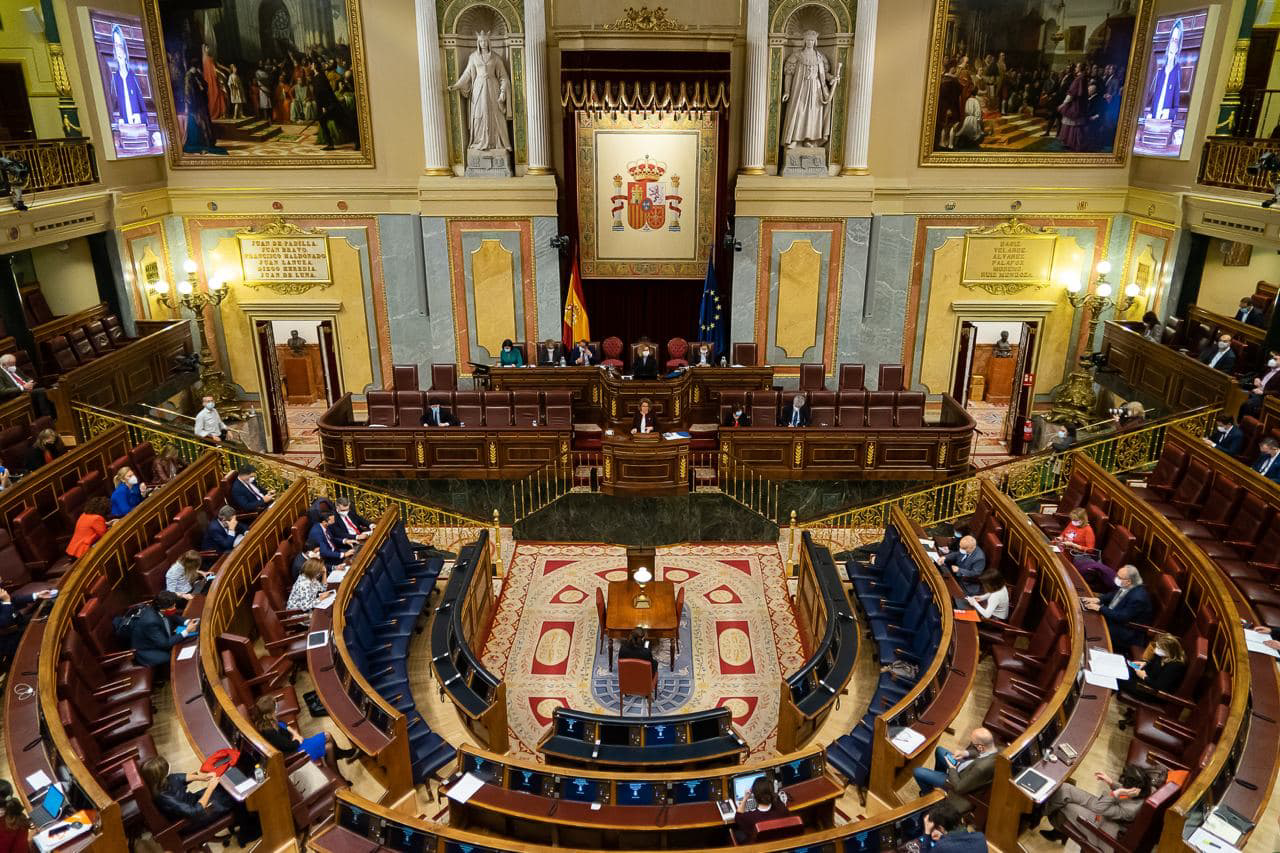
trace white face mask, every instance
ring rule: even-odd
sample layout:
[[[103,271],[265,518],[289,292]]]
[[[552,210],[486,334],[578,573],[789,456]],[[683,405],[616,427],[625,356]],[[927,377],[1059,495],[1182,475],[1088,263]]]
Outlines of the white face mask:
[[[1115,585],[1120,588],[1124,588],[1124,583],[1121,577],[1117,576],[1114,580]]]
[[[1268,360],[1267,364],[1268,368],[1275,368],[1277,365],[1277,360],[1273,358],[1273,359]]]
[[[204,408],[209,411],[214,411],[216,405],[212,402],[208,402],[204,404]]]
[[[1067,437],[1068,433],[1065,431],[1059,431],[1058,434],[1058,438],[1063,439]]]
[[[138,478],[135,476],[131,476],[127,478],[127,483],[130,485],[136,485],[138,482]]]
[[[1218,350],[1224,351],[1229,348],[1229,343],[1225,342],[1218,342]]]
[[[1163,658],[1167,656],[1167,654],[1164,650],[1159,648],[1153,649],[1153,654],[1157,657]]]

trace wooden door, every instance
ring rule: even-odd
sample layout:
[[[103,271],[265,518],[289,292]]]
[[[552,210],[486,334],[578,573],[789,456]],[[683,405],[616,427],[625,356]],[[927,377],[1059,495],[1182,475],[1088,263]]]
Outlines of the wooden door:
[[[962,320],[957,351],[956,367],[951,390],[951,396],[963,407],[967,406],[969,399],[970,383],[975,350],[976,332],[976,324]]]
[[[283,388],[283,380],[277,355],[272,323],[268,320],[254,320],[254,327],[259,362],[261,366],[261,396],[267,445],[271,453],[285,453],[289,443],[289,435],[286,404]]]
[[[1034,401],[1035,360],[1034,356],[1038,331],[1038,321],[1024,322],[1019,348],[1013,393],[1013,403],[1006,421],[1006,438],[1013,454],[1021,454],[1027,452],[1030,442],[1024,439],[1026,425],[1030,423],[1031,412]]]
[[[36,139],[36,134],[22,64],[18,62],[0,62],[0,140],[5,141]]]
[[[317,328],[324,382],[325,397],[329,405],[333,405],[342,397],[344,392],[342,386],[334,324],[332,320],[324,320],[318,324]]]

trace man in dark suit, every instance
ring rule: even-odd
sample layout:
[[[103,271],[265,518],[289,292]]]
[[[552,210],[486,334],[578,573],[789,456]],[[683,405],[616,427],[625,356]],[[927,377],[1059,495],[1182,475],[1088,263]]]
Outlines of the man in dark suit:
[[[372,525],[354,509],[349,497],[343,496],[336,499],[336,517],[329,529],[330,536],[335,541],[344,545],[354,546],[357,542],[367,538]]]
[[[0,357],[0,396],[6,397],[24,393],[29,394],[33,411],[36,417],[43,417],[47,416],[56,418],[57,414],[56,408],[48,398],[45,390],[36,386],[35,382],[19,371],[16,365],[16,358],[11,352]]]
[[[1216,342],[1206,345],[1199,355],[1199,361],[1215,369],[1230,373],[1234,367],[1236,359],[1234,351],[1231,347],[1231,336],[1225,334],[1220,336]]]
[[[1204,440],[1214,447],[1231,456],[1236,456],[1241,452],[1244,438],[1242,430],[1236,425],[1233,416],[1223,414],[1219,416],[1216,421],[1214,430],[1210,436]]]
[[[724,419],[724,426],[729,427],[750,426],[750,418],[749,414],[742,403],[736,403]]]
[[[579,366],[589,366],[597,361],[595,353],[586,340],[582,340],[577,343],[572,352],[570,359],[571,364]]]
[[[978,547],[976,539],[971,535],[966,535],[960,539],[957,550],[942,557],[935,558],[935,564],[941,568],[948,567],[957,580],[969,595],[977,595],[983,593],[978,579],[986,568],[986,558],[984,552]]]
[[[714,366],[713,354],[709,345],[705,343],[700,343],[697,350],[690,353],[689,364],[692,366]]]
[[[232,482],[229,495],[229,502],[238,512],[255,513],[263,511],[275,500],[275,493],[272,489],[265,492],[256,486],[256,468],[252,465],[247,464],[238,467],[236,479]]]
[[[424,412],[421,419],[422,426],[456,426],[458,422],[453,414],[447,409],[443,407],[437,402],[433,402]]]
[[[0,664],[6,667],[10,664],[22,637],[24,629],[30,617],[29,606],[37,601],[53,598],[53,590],[45,590],[30,594],[10,594],[8,590],[0,588]]]
[[[233,549],[239,542],[248,529],[246,525],[237,522],[235,509],[230,506],[223,506],[218,512],[217,518],[211,522],[207,529],[201,545],[201,551],[214,551],[218,556]]]
[[[650,401],[647,399],[642,399],[638,409],[633,418],[630,432],[633,434],[645,434],[655,432],[657,428],[656,420],[650,409]]]
[[[1261,440],[1259,447],[1260,452],[1252,467],[1257,472],[1265,478],[1274,482],[1280,483],[1280,443],[1274,438],[1269,436]]]
[[[646,632],[644,628],[636,627],[631,633],[627,639],[622,642],[618,655],[619,661],[626,659],[637,659],[649,661],[654,673],[657,673],[657,661],[648,645]]]
[[[644,344],[638,350],[632,365],[632,375],[634,379],[656,379],[658,375],[657,361],[650,345]]]
[[[943,788],[949,794],[946,801],[963,813],[973,807],[965,795],[989,785],[993,779],[996,750],[994,737],[988,729],[980,727],[972,730],[969,748],[956,753],[939,746],[934,750],[935,765],[933,769],[922,767],[914,769],[913,775],[923,797],[937,788]]]
[[[321,559],[319,548],[308,547],[296,553],[290,565],[291,583],[297,580],[306,561],[312,559]]]
[[[557,366],[565,353],[561,344],[552,339],[547,339],[537,348],[537,366]]]
[[[1263,313],[1254,304],[1251,298],[1247,297],[1241,299],[1238,310],[1234,316],[1234,319],[1241,323],[1260,328],[1264,328]]]
[[[311,526],[308,536],[307,545],[309,549],[318,549],[327,567],[332,567],[341,563],[354,554],[354,548],[344,548],[343,543],[336,542],[328,530],[334,524],[335,512],[321,512],[320,522]]]
[[[134,616],[129,627],[130,645],[134,652],[133,663],[153,668],[153,684],[167,679],[171,648],[188,638],[177,633],[177,629],[185,625],[177,609],[178,600],[175,594],[163,589]],[[196,620],[192,619],[185,623],[187,634],[196,628]]]
[[[1125,565],[1117,571],[1115,581],[1117,589],[1099,598],[1081,598],[1082,606],[1086,609],[1098,612],[1103,616],[1108,626],[1113,649],[1122,654],[1131,647],[1146,644],[1146,632],[1139,628],[1132,627],[1132,623],[1149,624],[1153,612],[1151,599],[1143,584],[1141,574],[1134,565]]]
[[[805,427],[809,425],[809,408],[807,404],[806,396],[802,393],[798,393],[793,398],[791,402],[784,406],[778,425],[786,427]]]
[[[1280,394],[1280,351],[1272,350],[1269,355],[1265,370],[1261,375],[1254,377],[1250,383],[1246,383],[1249,393],[1249,397],[1241,406],[1238,412],[1238,417],[1242,419],[1246,416],[1259,418],[1266,395]]]

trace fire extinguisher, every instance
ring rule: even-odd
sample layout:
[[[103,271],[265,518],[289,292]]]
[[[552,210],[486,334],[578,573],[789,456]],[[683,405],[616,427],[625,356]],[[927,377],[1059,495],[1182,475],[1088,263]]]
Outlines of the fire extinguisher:
[[[1023,433],[1022,437],[1023,439],[1024,447],[1030,447],[1033,437],[1033,430],[1032,421],[1028,418],[1024,419]]]

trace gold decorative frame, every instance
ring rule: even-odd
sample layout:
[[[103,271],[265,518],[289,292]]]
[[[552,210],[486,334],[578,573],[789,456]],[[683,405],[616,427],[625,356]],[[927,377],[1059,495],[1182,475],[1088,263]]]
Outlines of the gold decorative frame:
[[[143,9],[149,54],[152,58],[157,90],[155,98],[166,137],[166,156],[172,168],[212,169],[261,168],[373,168],[375,164],[370,102],[362,31],[361,0],[341,0],[347,16],[360,147],[359,151],[325,152],[319,147],[315,156],[262,157],[231,153],[224,155],[186,153],[182,149],[182,135],[178,117],[159,7],[161,0],[144,0]],[[233,0],[220,0],[224,4]]]
[[[652,10],[646,6],[638,7],[625,7],[623,12],[614,23],[604,25],[602,29],[612,31],[655,32],[686,31],[689,27],[668,16],[666,7],[656,6]]]
[[[1050,284],[1057,239],[1057,233],[1048,228],[1029,226],[1014,217],[1007,222],[975,229],[965,234],[961,273],[961,285],[969,289],[980,289],[995,295],[1013,295],[1028,289],[1042,289]],[[970,277],[969,260],[970,243],[976,243],[1006,240],[1047,242],[1049,254],[1048,269],[1043,277],[1035,276],[1028,278],[994,278],[986,276]]]
[[[240,261],[242,276],[240,283],[252,289],[267,288],[285,295],[301,295],[316,287],[327,288],[333,284],[328,234],[319,228],[305,229],[279,217],[261,228],[251,226],[236,233],[237,242],[240,247]],[[288,280],[267,280],[243,278],[244,261],[243,250],[244,244],[262,240],[286,239],[295,238],[319,239],[323,248],[325,267],[329,274],[326,278]]]
[[[609,113],[580,110],[576,112],[577,197],[580,245],[580,265],[583,276],[595,278],[641,277],[675,279],[700,279],[705,277],[715,237],[716,167],[718,160],[718,113],[710,110],[635,114],[620,112]],[[694,131],[698,134],[697,165],[692,187],[685,186],[685,226],[696,229],[692,258],[644,260],[599,260],[596,217],[600,196],[610,192],[602,172],[597,185],[597,153],[596,136],[598,132],[658,132],[666,130],[687,132]],[[688,199],[696,206],[689,215]],[[622,172],[624,164],[619,163],[614,171]],[[621,174],[615,176],[615,185],[622,181]]]
[[[1025,167],[1029,166],[1078,167],[1120,167],[1126,163],[1133,141],[1137,105],[1141,94],[1142,72],[1145,61],[1154,9],[1154,0],[1137,0],[1134,29],[1124,70],[1124,89],[1112,151],[1104,153],[1082,152],[1048,152],[1026,153],[981,149],[959,152],[934,150],[938,98],[948,26],[955,22],[950,9],[953,0],[935,0],[925,97],[920,137],[919,166]]]
[[[450,288],[452,301],[455,346],[463,377],[471,374],[471,334],[467,309],[467,286],[463,241],[464,234],[471,233],[517,232],[521,251],[519,277],[515,284],[521,290],[523,305],[524,339],[527,344],[537,340],[537,308],[535,288],[534,254],[532,238],[532,220],[512,218],[449,219],[446,233],[449,261]]]

